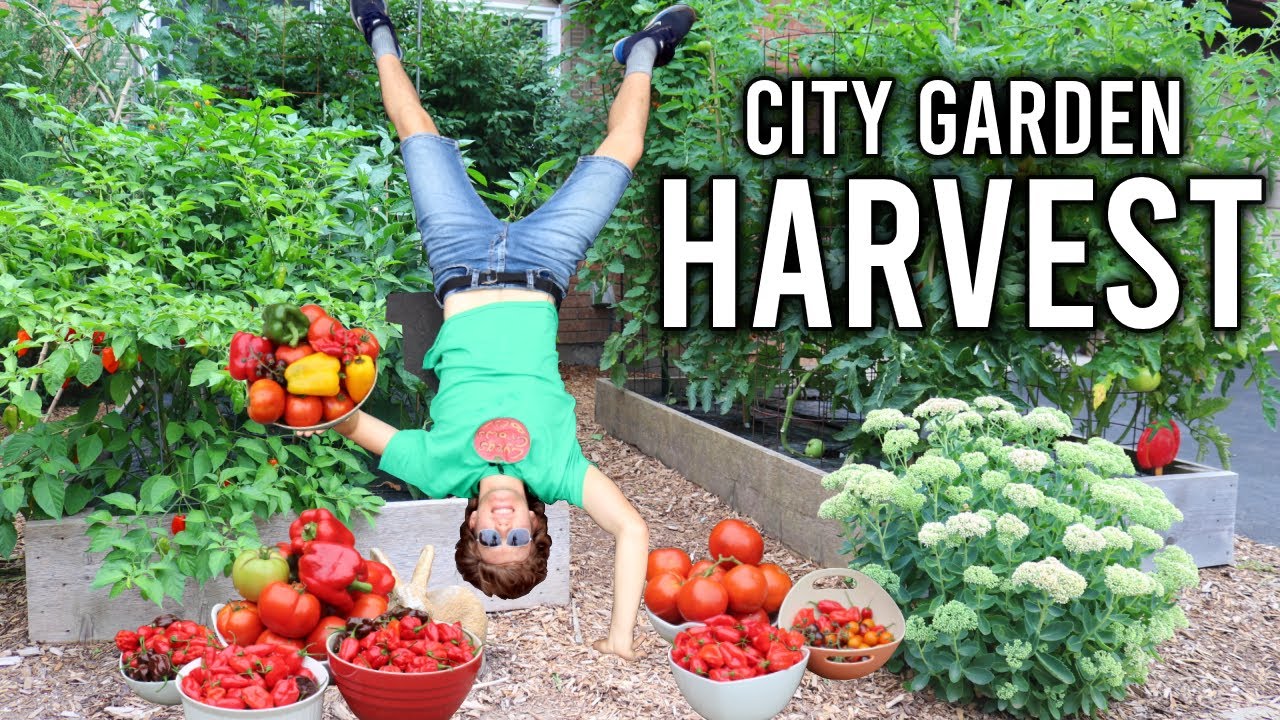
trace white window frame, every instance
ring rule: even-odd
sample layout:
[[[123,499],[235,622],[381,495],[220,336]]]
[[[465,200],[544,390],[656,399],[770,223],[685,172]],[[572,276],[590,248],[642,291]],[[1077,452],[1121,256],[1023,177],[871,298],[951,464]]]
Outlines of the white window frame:
[[[512,2],[501,0],[484,0],[481,4],[481,10],[489,12],[514,15],[530,20],[545,23],[545,34],[547,58],[553,59],[560,55],[563,50],[563,36],[566,13],[559,4],[552,6],[538,5],[526,2]],[[453,4],[462,4],[460,0],[445,0]],[[552,73],[558,72],[558,68],[551,68]]]

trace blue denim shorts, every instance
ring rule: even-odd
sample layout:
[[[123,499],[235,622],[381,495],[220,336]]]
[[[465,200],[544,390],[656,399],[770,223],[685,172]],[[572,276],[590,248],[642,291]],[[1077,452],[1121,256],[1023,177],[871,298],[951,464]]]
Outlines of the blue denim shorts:
[[[630,180],[632,171],[618,160],[605,156],[582,156],[566,182],[547,202],[523,219],[510,223],[496,219],[474,190],[455,140],[422,132],[404,139],[401,147],[417,221],[436,288],[457,277],[471,276],[472,284],[449,292],[498,287],[532,287],[536,278],[548,278],[566,293],[577,267],[608,220]],[[527,283],[481,284],[486,273],[526,272]]]

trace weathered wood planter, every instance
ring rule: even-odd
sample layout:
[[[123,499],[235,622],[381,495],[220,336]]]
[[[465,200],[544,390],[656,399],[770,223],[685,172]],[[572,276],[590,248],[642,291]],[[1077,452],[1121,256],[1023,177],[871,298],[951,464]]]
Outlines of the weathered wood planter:
[[[30,640],[41,642],[80,642],[111,639],[118,629],[136,627],[153,619],[161,610],[131,590],[111,600],[106,588],[94,589],[90,587],[104,554],[89,553],[83,518],[78,516],[55,521],[28,521],[24,530]],[[387,553],[406,581],[416,565],[421,549],[429,543],[436,548],[430,585],[434,588],[463,583],[454,565],[454,548],[466,501],[461,499],[394,502],[384,506],[372,526],[358,518],[351,525],[362,554],[375,546]],[[528,595],[513,601],[484,597],[485,609],[491,611],[523,608],[544,604],[567,604],[569,600],[569,509],[562,501],[546,508],[552,543],[547,579]],[[165,610],[208,623],[211,606],[237,596],[228,578],[218,578],[202,587],[189,580],[182,605],[166,602]],[[291,516],[280,516],[259,525],[260,536],[265,543],[287,539]]]
[[[628,390],[618,388],[606,379],[599,379],[596,390],[596,420],[605,430],[684,474],[688,479],[720,497],[737,511],[752,517],[767,534],[781,541],[784,545],[824,566],[844,566],[846,562],[839,553],[843,542],[838,523],[817,518],[818,505],[831,494],[819,485],[825,472]],[[1228,564],[1232,561],[1238,474],[1179,460],[1164,477],[1143,477],[1148,484],[1161,488],[1184,515],[1184,521],[1172,527],[1165,537],[1191,553],[1200,567]]]

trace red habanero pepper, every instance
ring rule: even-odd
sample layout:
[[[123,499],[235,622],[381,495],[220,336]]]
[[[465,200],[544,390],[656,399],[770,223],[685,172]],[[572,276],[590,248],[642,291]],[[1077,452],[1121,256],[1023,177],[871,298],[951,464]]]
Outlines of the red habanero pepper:
[[[837,611],[842,611],[846,609],[841,603],[831,600],[823,600],[817,603],[817,611],[824,614],[830,614]]]
[[[301,554],[307,542],[316,541],[335,543],[351,547],[355,546],[355,538],[351,531],[326,508],[316,508],[303,511],[290,526],[289,533],[293,554]]]
[[[1153,423],[1146,428],[1139,439],[1135,453],[1138,466],[1146,470],[1153,470],[1156,475],[1162,475],[1164,467],[1175,460],[1180,444],[1180,431],[1176,422],[1171,418]]]
[[[305,548],[298,562],[298,577],[308,590],[323,602],[333,606],[342,617],[353,608],[355,601],[350,591],[369,592],[371,588],[370,584],[357,579],[363,569],[365,561],[353,547],[332,542],[311,541],[305,543]]]
[[[297,683],[296,678],[291,677],[277,683],[274,687],[271,693],[272,700],[277,707],[289,705],[299,701],[300,693]]]
[[[249,709],[264,709],[276,707],[272,695],[267,692],[263,687],[251,686],[245,689],[241,696],[244,703]]]
[[[18,344],[30,342],[32,338],[30,334],[24,329],[20,329],[17,333],[16,340]],[[18,349],[16,354],[20,358],[26,355],[26,354],[30,348],[23,347],[25,348]]]
[[[802,628],[811,626],[815,624],[815,616],[813,608],[804,608],[798,612],[793,623],[793,627],[798,628]]]

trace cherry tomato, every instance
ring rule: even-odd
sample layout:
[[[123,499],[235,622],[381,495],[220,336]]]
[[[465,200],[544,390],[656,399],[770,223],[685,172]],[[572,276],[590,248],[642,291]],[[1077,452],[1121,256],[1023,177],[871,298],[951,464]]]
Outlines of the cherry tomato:
[[[338,395],[331,397],[324,397],[322,400],[322,416],[325,421],[330,421],[335,420],[355,409],[355,403],[346,393],[340,392]]]
[[[248,399],[248,415],[250,419],[262,424],[268,424],[278,421],[284,412],[286,401],[286,392],[280,384],[270,379],[264,378],[254,382],[249,388]]]

